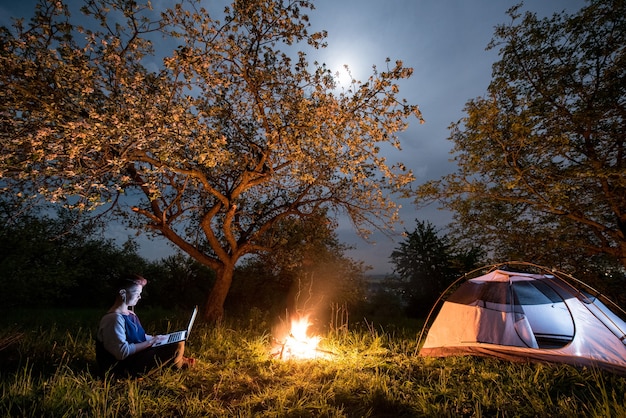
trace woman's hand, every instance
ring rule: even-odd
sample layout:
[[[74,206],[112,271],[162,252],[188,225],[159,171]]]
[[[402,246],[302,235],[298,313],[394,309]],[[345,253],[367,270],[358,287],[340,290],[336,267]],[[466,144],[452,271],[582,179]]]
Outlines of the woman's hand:
[[[159,336],[155,336],[153,337],[149,337],[146,341],[139,343],[135,343],[136,348],[136,352],[141,351],[142,351],[151,347],[158,341]]]

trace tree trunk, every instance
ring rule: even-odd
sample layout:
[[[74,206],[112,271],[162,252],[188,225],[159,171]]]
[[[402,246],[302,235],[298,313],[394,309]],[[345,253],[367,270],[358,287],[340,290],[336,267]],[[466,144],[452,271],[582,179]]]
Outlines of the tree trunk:
[[[203,314],[204,319],[210,322],[216,323],[222,320],[224,315],[224,303],[231,285],[234,271],[234,265],[226,265],[216,271],[216,281],[210,293],[209,293]]]

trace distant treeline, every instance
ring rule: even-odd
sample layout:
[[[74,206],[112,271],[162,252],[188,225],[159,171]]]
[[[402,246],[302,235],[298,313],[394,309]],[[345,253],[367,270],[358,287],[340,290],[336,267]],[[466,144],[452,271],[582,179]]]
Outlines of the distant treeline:
[[[69,216],[25,216],[3,223],[0,228],[0,303],[3,307],[22,306],[106,307],[113,302],[113,285],[120,276],[133,271],[150,278],[150,285],[146,287],[142,303],[170,308],[200,302],[211,284],[212,271],[182,256],[177,255],[158,261],[149,261],[138,255],[138,246],[131,240],[120,246],[110,239],[104,238],[88,225],[74,225],[75,220]]]
[[[103,237],[99,230],[88,224],[80,224],[71,215],[62,213],[54,216],[25,216],[0,223],[0,305],[4,308],[19,307],[67,307],[78,308],[89,307],[107,309],[114,300],[114,284],[119,277],[130,272],[138,273],[149,279],[141,300],[142,306],[174,309],[203,304],[214,282],[215,272],[184,254],[178,254],[156,261],[149,261],[138,255],[138,244],[131,239],[122,245]],[[284,314],[294,293],[294,277],[274,276],[264,260],[251,260],[236,269],[234,282],[224,306],[229,315],[247,314],[252,308],[275,316]],[[348,310],[353,318],[380,317],[390,320],[405,316],[400,292],[394,291],[393,286],[373,292],[369,290],[365,278],[358,279],[359,272],[345,274],[351,280],[345,283],[343,294],[335,294],[335,299],[326,301],[327,305]]]

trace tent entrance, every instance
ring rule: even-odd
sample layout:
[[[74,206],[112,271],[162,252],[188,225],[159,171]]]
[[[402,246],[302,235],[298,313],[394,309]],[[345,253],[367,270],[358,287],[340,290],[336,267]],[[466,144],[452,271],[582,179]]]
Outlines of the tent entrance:
[[[560,348],[570,343],[574,337],[575,329],[573,316],[564,299],[551,287],[542,280],[511,280],[511,287],[516,315],[523,314],[528,322],[530,329],[539,348]]]
[[[450,302],[479,307],[483,320],[479,322],[476,342],[517,346],[521,344],[533,348],[559,348],[568,344],[573,340],[575,332],[574,318],[562,296],[543,280],[521,276],[514,276],[508,281],[485,281],[471,280],[449,298]],[[506,334],[512,325],[520,340],[507,338]]]

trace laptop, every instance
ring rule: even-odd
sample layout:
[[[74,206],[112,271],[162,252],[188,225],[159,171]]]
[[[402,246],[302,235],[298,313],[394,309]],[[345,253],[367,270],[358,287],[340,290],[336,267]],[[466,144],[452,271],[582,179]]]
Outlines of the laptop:
[[[195,306],[186,330],[182,330],[163,335],[157,343],[153,344],[153,348],[154,347],[175,343],[186,340],[188,338],[196,317],[199,307]]]

